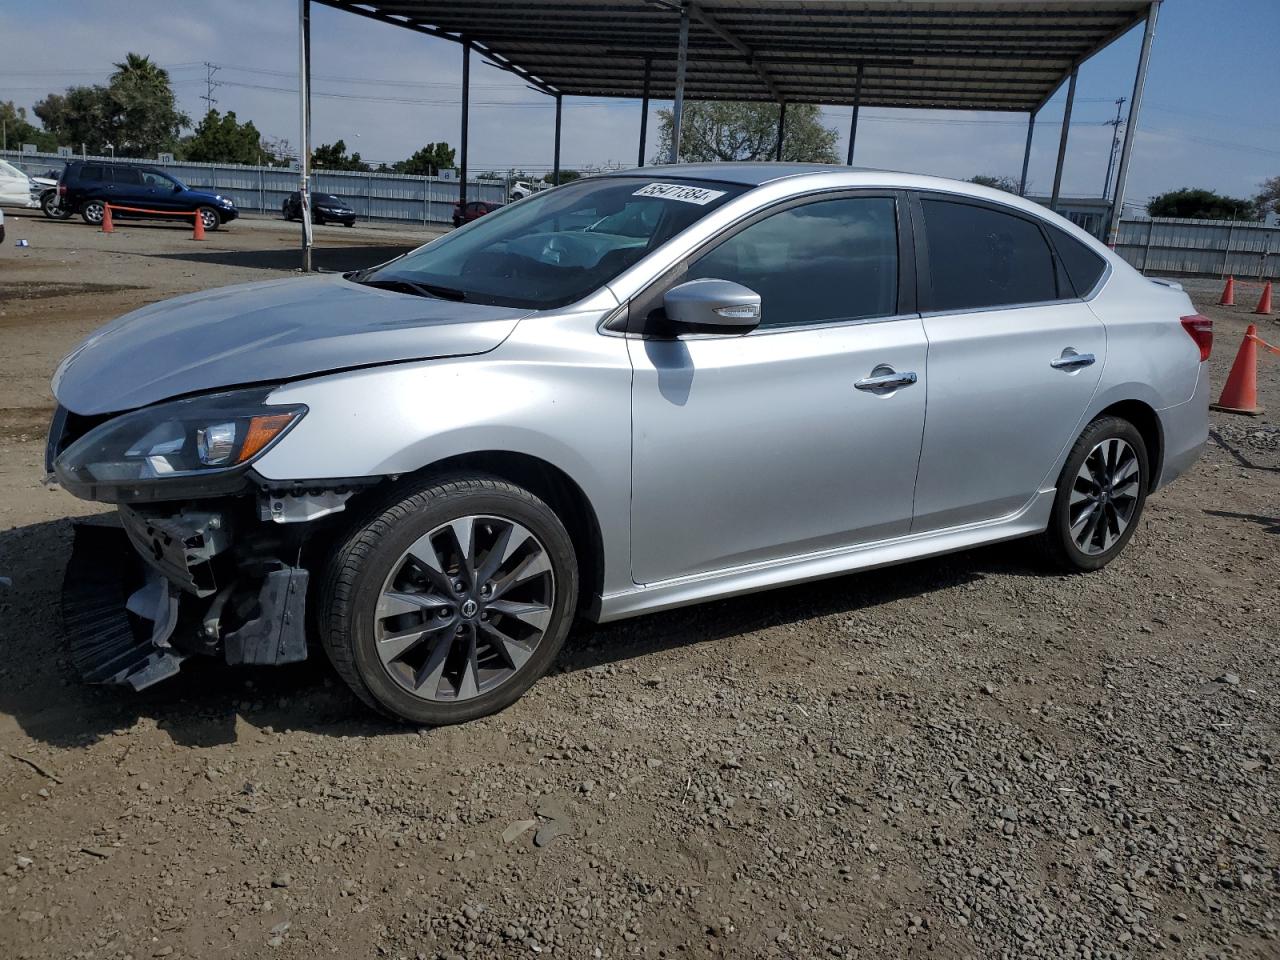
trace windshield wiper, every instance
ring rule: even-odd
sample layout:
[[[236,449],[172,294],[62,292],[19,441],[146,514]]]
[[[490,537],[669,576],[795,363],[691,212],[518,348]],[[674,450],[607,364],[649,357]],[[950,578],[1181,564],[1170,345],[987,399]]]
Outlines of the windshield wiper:
[[[354,281],[367,285],[409,293],[416,295],[455,301],[464,301],[467,295],[464,291],[440,285],[422,283],[400,278],[389,278],[383,279],[375,278]]]

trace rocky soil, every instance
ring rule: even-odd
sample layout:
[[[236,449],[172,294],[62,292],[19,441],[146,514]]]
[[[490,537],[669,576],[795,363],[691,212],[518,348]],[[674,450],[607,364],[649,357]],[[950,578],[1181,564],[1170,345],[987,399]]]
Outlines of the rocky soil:
[[[47,378],[60,352],[102,315],[187,289],[275,274],[270,268],[185,259],[158,270],[163,249],[187,255],[179,240],[131,228],[154,257],[132,257],[69,225],[33,226],[30,260],[0,253],[0,321],[6,361],[0,396],[0,589],[0,956],[19,958],[281,957],[599,957],[1280,958],[1280,421],[1214,415],[1211,445],[1190,475],[1153,498],[1126,554],[1097,575],[1049,575],[1024,545],[1013,544],[602,627],[577,628],[556,671],[504,714],[459,728],[415,731],[383,724],[359,705],[321,659],[291,668],[247,670],[190,662],[179,678],[140,694],[80,685],[67,664],[56,600],[73,516],[95,510],[39,483]],[[1212,375],[1221,384],[1253,306],[1219,310],[1209,283],[1193,291],[1219,327]],[[137,287],[18,299],[14,284],[70,281],[71,269],[48,266],[55,244],[77,245],[76,281]],[[265,226],[213,244],[286,247],[293,233]],[[1280,412],[1280,357],[1261,359],[1262,401]],[[1280,342],[1274,318],[1259,332]]]

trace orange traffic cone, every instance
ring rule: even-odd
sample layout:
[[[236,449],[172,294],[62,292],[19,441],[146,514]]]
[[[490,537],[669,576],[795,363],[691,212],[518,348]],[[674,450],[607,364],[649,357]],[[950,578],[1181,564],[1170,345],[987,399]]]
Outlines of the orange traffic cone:
[[[1264,286],[1262,294],[1254,313],[1258,315],[1270,316],[1272,309],[1272,285],[1271,281],[1267,281]]]
[[[1215,410],[1257,416],[1264,412],[1257,402],[1256,374],[1257,352],[1256,340],[1257,334],[1256,325],[1250,324],[1232,367],[1221,395],[1217,403],[1210,405]]]
[[[1229,276],[1226,281],[1219,303],[1219,305],[1226,306],[1234,306],[1234,276]]]
[[[192,240],[201,241],[205,240],[205,230],[203,222],[203,218],[198,210],[194,216],[194,227]]]
[[[114,229],[111,212],[111,208],[109,204],[104,204],[104,213],[101,225],[101,232],[106,233],[113,233]]]

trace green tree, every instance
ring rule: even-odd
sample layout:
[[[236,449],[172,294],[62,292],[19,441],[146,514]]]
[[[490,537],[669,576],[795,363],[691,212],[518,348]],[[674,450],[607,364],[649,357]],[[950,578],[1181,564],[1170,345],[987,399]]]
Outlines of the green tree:
[[[51,93],[33,106],[34,113],[56,142],[75,147],[83,143],[92,152],[101,153],[109,143],[120,156],[148,156],[174,148],[182,129],[189,124],[189,118],[178,110],[167,72],[145,56],[130,53],[117,66],[107,85],[69,87],[61,94]]]
[[[312,151],[312,166],[317,169],[324,169],[358,171],[370,171],[370,165],[363,161],[358,152],[348,155],[345,142],[340,139],[331,144],[323,144]]]
[[[1183,188],[1155,196],[1147,205],[1147,213],[1153,217],[1235,220],[1251,221],[1261,219],[1261,214],[1253,200],[1226,196],[1207,189],[1195,188]]]
[[[684,107],[679,161],[684,162],[771,160],[776,156],[779,106],[767,103],[686,102]],[[821,124],[817,105],[792,104],[787,107],[783,148],[783,160],[835,163],[838,132]],[[671,110],[659,110],[659,135],[656,162],[665,162],[670,155],[673,123]]]
[[[455,165],[455,150],[445,142],[437,142],[428,144],[411,155],[408,159],[392,164],[391,171],[418,176],[438,176],[440,169],[452,169]]]
[[[116,69],[109,79],[108,91],[116,110],[117,130],[115,146],[117,153],[136,156],[151,156],[174,147],[183,128],[189,125],[190,118],[178,110],[168,72],[143,55],[128,52],[124,61],[115,64]]]
[[[193,135],[182,144],[182,152],[184,159],[198,162],[256,164],[260,163],[269,152],[264,146],[259,132],[250,120],[240,125],[233,110],[222,115],[215,109],[210,109],[197,127]]]
[[[1019,193],[1019,183],[1014,177],[999,175],[975,175],[967,181],[971,183],[1015,194]]]
[[[1260,191],[1254,201],[1258,211],[1260,219],[1268,213],[1280,214],[1280,176],[1273,176],[1264,181],[1261,185]]]
[[[0,128],[3,132],[3,146],[7,149],[19,149],[23,143],[35,143],[41,151],[52,152],[58,144],[55,137],[31,123],[27,118],[26,108],[19,107],[12,101],[0,101]]]
[[[568,169],[561,169],[559,176],[559,183],[564,184],[580,178],[584,175],[580,171]],[[541,178],[547,183],[555,183],[555,177],[553,172],[549,172]]]

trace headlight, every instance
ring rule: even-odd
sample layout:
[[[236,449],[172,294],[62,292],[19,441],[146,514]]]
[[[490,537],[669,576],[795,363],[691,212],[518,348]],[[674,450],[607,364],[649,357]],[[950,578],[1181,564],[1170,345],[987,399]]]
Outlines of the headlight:
[[[157,405],[122,415],[96,428],[67,448],[55,461],[55,472],[68,488],[89,485],[142,485],[170,478],[226,472],[249,463],[275,443],[307,412],[304,405],[266,405],[269,389],[253,389],[210,395]]]

